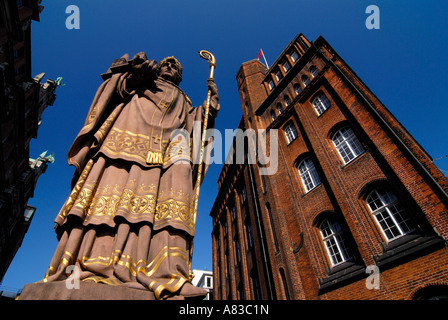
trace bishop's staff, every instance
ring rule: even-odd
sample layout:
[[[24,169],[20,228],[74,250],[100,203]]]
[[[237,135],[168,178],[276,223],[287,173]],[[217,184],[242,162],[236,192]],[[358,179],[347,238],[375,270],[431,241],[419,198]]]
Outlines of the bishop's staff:
[[[206,132],[208,124],[208,119],[210,106],[211,96],[211,89],[208,89],[207,97],[206,101],[205,110],[205,114],[203,124],[201,144],[199,164],[198,169],[198,173],[196,181],[195,190],[194,212],[193,219],[193,223],[196,229],[196,225],[198,208],[199,195],[202,177],[203,169],[203,165],[204,153],[206,138]],[[209,80],[213,78],[214,70],[216,66],[216,61],[214,56],[210,52],[202,49],[199,53],[201,57],[208,61],[210,65],[210,75]],[[192,238],[190,249],[190,276],[192,276],[191,266],[192,262],[193,250],[193,246],[194,238]]]

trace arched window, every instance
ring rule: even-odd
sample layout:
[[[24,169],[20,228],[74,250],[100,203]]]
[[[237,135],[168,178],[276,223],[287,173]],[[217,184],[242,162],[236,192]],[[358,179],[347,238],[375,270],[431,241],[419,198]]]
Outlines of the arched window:
[[[353,131],[350,127],[346,126],[337,131],[333,136],[332,140],[334,144],[345,164],[347,164],[360,155],[365,151],[363,147],[355,135]]]
[[[353,258],[344,235],[342,228],[337,220],[327,218],[320,223],[318,227],[327,252],[331,262],[332,266],[335,266],[348,261]]]
[[[446,285],[431,285],[429,286],[419,290],[414,296],[413,300],[437,300],[448,301],[448,286]]]
[[[309,70],[310,70],[310,72],[313,77],[318,76],[316,75],[320,72],[319,71],[315,66],[311,66]]]
[[[288,106],[291,102],[290,98],[289,97],[285,95],[284,98],[285,105]]]
[[[278,103],[277,106],[276,106],[279,113],[280,114],[284,111],[283,107],[281,103]]]
[[[306,192],[310,191],[316,187],[321,183],[319,176],[313,162],[310,158],[306,158],[299,164],[297,168]]]
[[[294,90],[297,95],[300,94],[301,90],[302,92],[302,86],[301,88],[300,83],[299,85],[298,83],[294,85]]]
[[[320,115],[328,109],[331,105],[330,101],[328,99],[325,94],[321,92],[312,100],[312,103],[318,115]]]
[[[293,141],[298,137],[298,133],[296,128],[293,122],[291,121],[289,121],[283,128],[283,130],[287,139],[289,145],[292,141]]]
[[[378,188],[369,193],[369,194],[366,198],[366,202],[370,210],[388,241],[394,240],[417,229],[413,220],[408,215],[393,192],[383,188]]]
[[[302,77],[302,83],[303,83],[305,87],[310,83],[310,80],[308,76],[304,75]]]
[[[277,116],[276,115],[275,111],[273,110],[270,111],[270,115],[273,121],[274,120],[275,120]]]

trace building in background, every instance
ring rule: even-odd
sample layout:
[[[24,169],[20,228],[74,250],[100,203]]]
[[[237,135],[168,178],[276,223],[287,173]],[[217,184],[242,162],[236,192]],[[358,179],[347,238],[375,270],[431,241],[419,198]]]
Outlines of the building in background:
[[[0,2],[0,136],[1,140],[0,155],[0,282],[22,242],[34,214],[35,208],[27,205],[29,198],[33,196],[37,181],[40,175],[45,172],[48,164],[54,161],[53,157],[43,154],[36,159],[30,159],[29,145],[32,138],[36,138],[43,111],[55,101],[55,91],[60,81],[49,80],[42,82],[44,74],[40,74],[34,77],[31,74],[31,20],[39,21],[39,15],[43,8],[40,0],[6,0]]]
[[[197,269],[193,270],[194,275],[195,275],[192,281],[192,283],[194,286],[202,288],[208,291],[208,292],[204,300],[213,300],[213,273],[212,271],[204,270],[195,270]]]
[[[274,299],[448,299],[448,250],[446,246],[448,237],[448,180],[434,164],[431,158],[419,144],[360,79],[323,37],[311,42],[299,34],[283,51],[269,69],[257,59],[243,63],[236,75],[243,112],[239,128],[243,134],[236,134],[234,144],[218,180],[219,192],[210,214],[213,219],[212,243],[213,248],[214,300]],[[241,142],[251,138],[250,130],[266,140],[266,154],[258,147],[256,157],[248,157],[255,148],[247,143],[241,156]],[[271,168],[273,174],[261,174]]]

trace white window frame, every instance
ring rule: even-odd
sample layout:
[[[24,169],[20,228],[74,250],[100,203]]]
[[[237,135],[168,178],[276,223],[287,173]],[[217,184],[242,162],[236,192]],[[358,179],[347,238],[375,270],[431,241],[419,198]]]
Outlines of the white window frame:
[[[314,77],[313,78],[317,76],[319,73],[319,68],[318,70],[315,66],[311,66],[309,70],[310,70],[310,74]]]
[[[324,219],[319,225],[319,230],[331,264],[333,267],[341,264],[348,261],[352,260],[352,256],[349,251],[349,247],[347,246],[346,241],[341,228],[339,222],[335,221],[331,221],[328,219]]]
[[[268,85],[271,91],[275,86],[274,81],[271,79],[268,81]]]
[[[333,136],[332,140],[341,158],[345,165],[349,163],[365,152],[364,148],[350,127],[346,126],[337,131]]]
[[[325,112],[329,107],[330,109],[331,104],[329,100],[323,92],[321,92],[313,99],[312,103],[316,111],[319,116]]]
[[[288,61],[285,61],[282,66],[285,72],[288,72],[290,70],[291,66]]]
[[[408,215],[393,192],[382,189],[374,189],[366,198],[366,202],[370,210],[381,230],[384,236],[387,240],[389,242],[397,239],[416,230],[416,227],[414,222]]]
[[[290,100],[289,96],[285,95],[284,98],[285,105],[288,106],[291,102],[291,98]]]
[[[317,171],[311,158],[307,158],[300,162],[300,163],[297,167],[302,183],[307,194],[309,192],[321,184],[321,182]]]
[[[292,143],[298,136],[298,133],[296,128],[293,122],[291,121],[290,120],[283,128],[283,130],[285,134],[288,144]]]

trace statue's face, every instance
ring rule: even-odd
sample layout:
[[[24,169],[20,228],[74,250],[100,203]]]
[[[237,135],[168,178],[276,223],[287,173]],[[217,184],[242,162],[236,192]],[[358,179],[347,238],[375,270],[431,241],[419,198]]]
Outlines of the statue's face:
[[[160,67],[159,76],[163,78],[176,84],[180,83],[182,78],[181,73],[177,65],[172,61],[165,61]]]

